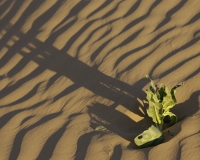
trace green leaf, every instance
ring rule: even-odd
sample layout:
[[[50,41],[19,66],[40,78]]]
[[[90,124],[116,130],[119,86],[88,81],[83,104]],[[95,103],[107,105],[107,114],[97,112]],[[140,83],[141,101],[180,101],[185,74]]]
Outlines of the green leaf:
[[[150,86],[150,90],[153,91],[151,92],[155,94],[156,93],[156,89],[155,91],[154,87]]]
[[[175,115],[170,117],[170,119],[171,117],[170,126],[172,126],[177,123],[177,116]]]
[[[171,94],[172,98],[176,104],[177,101],[176,100],[175,94],[175,90],[179,87],[183,85],[178,85],[174,86],[171,90]]]
[[[98,126],[94,129],[97,131],[102,131],[107,129],[103,126]]]
[[[174,130],[168,130],[168,133],[172,136],[176,135],[175,134]]]
[[[158,91],[160,96],[159,100],[161,101],[159,102],[162,102],[164,97],[168,95],[167,94],[165,91],[165,87],[161,87]]]
[[[177,116],[171,112],[165,112],[164,111],[163,116],[167,117],[165,116],[169,116],[170,118],[170,126],[175,125],[173,124],[177,123]]]
[[[148,107],[147,112],[148,116],[152,118],[153,122],[157,123],[158,124],[162,124],[163,123],[162,120],[163,116],[162,118],[162,114],[160,114],[160,110],[162,110],[162,105],[159,103],[155,103],[151,101],[149,103],[149,109]]]
[[[157,145],[163,142],[164,138],[162,135],[162,133],[153,125],[147,130],[146,130],[142,133],[136,137],[135,137],[134,141],[136,145],[141,147],[143,148]]]
[[[163,120],[165,124],[166,123],[170,123],[171,119],[169,115],[165,116]]]
[[[152,93],[155,93],[156,92],[156,88],[154,83],[153,80],[150,79],[149,75],[146,75],[145,77],[150,80],[150,91],[151,89]]]
[[[147,95],[146,98],[148,101],[152,101],[152,99],[153,93],[148,90],[145,91]]]
[[[169,95],[165,96],[163,99],[162,104],[164,111],[169,111],[175,104],[175,103],[171,96]]]

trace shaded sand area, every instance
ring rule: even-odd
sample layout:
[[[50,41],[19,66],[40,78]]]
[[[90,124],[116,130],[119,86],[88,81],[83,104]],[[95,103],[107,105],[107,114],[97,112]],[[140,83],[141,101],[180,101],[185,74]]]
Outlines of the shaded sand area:
[[[0,0],[0,142],[0,160],[116,160],[159,160],[163,159],[170,160],[200,160],[200,155],[200,31],[200,0],[194,0],[56,0],[25,0],[21,1],[13,0]],[[133,139],[152,124],[152,120],[146,114],[147,107],[145,89],[149,87],[149,81],[143,77],[147,74],[157,83],[163,83],[170,88],[179,83],[183,82],[184,86],[178,89],[176,94],[178,103],[172,110],[179,118],[185,116],[184,119],[169,129],[175,132],[174,136],[169,135],[167,130],[162,131],[165,137],[164,142],[158,146],[141,149],[134,144]],[[96,126],[104,126],[107,130],[95,131]]]

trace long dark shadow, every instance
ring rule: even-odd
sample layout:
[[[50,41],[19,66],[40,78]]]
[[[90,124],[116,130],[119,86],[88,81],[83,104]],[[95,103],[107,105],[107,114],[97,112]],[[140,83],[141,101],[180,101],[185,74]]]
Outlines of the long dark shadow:
[[[185,117],[195,114],[199,109],[199,103],[198,98],[200,94],[200,90],[196,90],[198,91],[193,92],[189,98],[185,101],[182,103],[177,104],[176,106],[172,108],[172,112],[176,114],[177,116],[177,117],[181,118],[179,117],[187,116]],[[182,114],[184,113],[185,115]],[[180,89],[181,91],[181,88]]]
[[[0,7],[0,15],[2,15],[8,8],[9,10],[9,8],[12,4],[13,3],[15,2],[13,1],[5,1]],[[1,19],[0,21],[1,23]]]
[[[0,31],[8,25],[10,21],[20,8],[22,5],[23,1],[19,1],[15,0],[16,1],[7,1],[5,2],[8,8],[8,5],[12,5],[13,2],[13,5],[11,9],[9,11],[0,21],[1,25],[0,26]],[[4,7],[2,5],[3,10],[2,8],[1,10],[3,14],[4,9],[8,9],[4,6]]]
[[[115,50],[124,46],[128,44],[134,40],[136,37],[137,39],[137,36],[145,29],[143,28],[142,28],[138,30],[132,34],[124,40],[118,45],[113,48],[107,55],[114,51]]]
[[[155,69],[162,63],[167,59],[173,56],[179,52],[185,49],[186,49],[191,46],[198,42],[200,39],[200,37],[197,37],[191,40],[191,41],[187,43],[175,50],[168,54],[157,62],[153,67],[150,72],[149,75],[152,75]]]
[[[142,129],[144,129],[150,125],[152,124],[150,118],[143,114],[139,109],[139,103],[137,104],[136,102],[135,105],[132,101],[132,106],[138,106],[131,110],[129,111],[139,115],[145,118],[138,122],[136,122],[132,119],[123,113],[115,109],[120,104],[120,100],[119,100],[116,102],[110,106],[105,105],[100,103],[93,103],[92,105],[88,106],[88,112],[91,118],[91,121],[98,125],[104,126],[107,130],[119,136],[128,141],[132,142],[134,136],[138,134],[136,133],[142,132]],[[98,118],[98,119],[96,118],[97,116]],[[106,123],[103,122],[108,122]]]
[[[18,158],[20,152],[21,146],[23,139],[26,134],[26,133],[35,128],[55,118],[60,116],[62,113],[62,111],[58,111],[60,112],[50,114],[42,118],[37,122],[30,126],[26,128],[25,128],[18,132],[14,140],[13,144],[9,158],[9,160],[13,160]]]
[[[82,11],[90,2],[91,1],[87,1],[83,0],[82,2],[82,0],[80,1],[71,9],[69,13],[59,24],[54,27],[52,31],[54,31],[64,24],[67,20],[74,16],[76,16],[80,11],[81,13],[81,9]],[[77,19],[76,17],[75,22]],[[72,25],[75,23],[71,24]]]
[[[147,54],[143,56],[140,58],[139,58],[132,63],[124,69],[118,73],[116,74],[116,78],[120,78],[121,75],[126,72],[130,70],[134,67],[135,67],[143,60],[149,56],[157,50],[161,44],[158,45],[151,51]]]
[[[164,20],[158,24],[154,31],[155,31],[167,24],[171,19],[171,18],[173,15],[174,14],[182,8],[187,2],[187,0],[181,0],[180,3],[177,4],[177,5],[167,12]]]
[[[95,10],[88,15],[87,18],[87,19],[94,15],[98,12],[102,10],[106,7],[111,3],[112,3],[112,0],[106,0],[104,3]]]
[[[199,34],[200,34],[200,29],[194,32],[196,33],[193,34],[193,38],[197,37],[198,35]],[[200,35],[199,35],[199,36],[200,36]]]
[[[90,143],[92,139],[92,137],[94,137],[96,135],[103,136],[107,134],[108,133],[103,133],[89,132],[91,133],[86,133],[79,138],[77,144],[77,148],[76,152],[74,156],[75,156],[74,160],[78,160],[85,159],[86,154],[87,152],[87,148],[88,148]]]
[[[198,143],[200,142],[199,140],[200,132],[196,132],[198,133],[195,133],[184,138],[180,141],[179,142],[179,146],[180,146],[178,151],[176,159],[183,159],[180,157],[184,157],[185,159],[185,156],[182,156],[182,153],[184,153],[182,149],[184,145],[180,145],[182,144],[180,143],[188,138],[191,138],[193,136],[197,136],[196,139],[195,137],[193,141],[196,145],[196,147],[199,147]],[[189,159],[189,154],[187,156]],[[186,144],[188,144],[187,142]]]
[[[112,156],[111,156],[110,160],[121,160],[122,153],[122,149],[120,144],[119,144],[115,146],[113,152]]]
[[[200,73],[200,68],[199,68],[193,72],[184,79],[185,81],[188,80],[196,75]]]
[[[39,33],[42,31],[39,31],[40,27],[44,25],[59,8],[63,1],[58,1],[49,9],[43,14],[35,20],[33,24],[31,29],[24,35],[22,37],[18,37],[21,39],[15,43],[3,57],[0,61],[0,67],[1,67],[6,64],[11,57],[12,56],[18,51],[22,49],[22,48],[30,43],[33,38],[34,37]],[[10,36],[14,35],[15,35],[16,30],[20,30],[20,28],[25,21],[27,17],[27,16],[24,17],[26,18],[23,18],[19,19],[11,29],[2,39],[3,42],[5,38],[6,40],[6,41],[11,38]],[[15,68],[19,70],[20,70],[25,66],[27,61],[23,59]],[[28,9],[30,15],[32,10],[33,13],[41,4],[40,3],[38,3],[34,4],[34,7],[31,7],[31,10],[30,12],[29,10],[29,6],[26,11],[23,13],[26,15],[26,12]],[[36,53],[35,56],[37,55]],[[7,35],[11,35],[9,36]]]
[[[27,94],[15,101],[11,103],[6,105],[6,106],[10,106],[18,104],[26,101],[32,97],[37,93],[38,89],[43,82],[41,82],[37,84],[33,87],[34,88],[30,90]],[[3,98],[3,96],[0,97]]]
[[[70,38],[66,44],[65,47],[62,48],[62,51],[67,52],[72,45],[81,35],[84,31],[90,27],[93,23],[97,21],[98,20],[92,20],[88,22],[83,26],[83,27]]]
[[[155,0],[155,1],[151,6],[146,14],[134,20],[125,26],[123,30],[122,30],[120,34],[128,30],[134,26],[148,17],[155,7],[161,3],[163,1],[161,0]]]
[[[135,53],[136,52],[137,52],[149,46],[155,42],[163,36],[173,30],[175,27],[171,27],[173,28],[170,28],[162,32],[155,37],[149,42],[144,45],[143,45],[128,52],[124,54],[119,58],[118,59],[115,63],[114,68],[116,68],[119,63],[127,57]]]
[[[19,32],[21,28],[26,21],[28,17],[36,11],[43,2],[39,0],[34,0],[36,1],[32,1],[23,13],[23,16],[20,17],[17,22],[13,25],[9,31],[9,32],[6,33],[1,40],[0,46],[0,50],[5,44],[6,46],[7,41],[14,35]],[[21,3],[17,3],[17,2],[16,0],[17,9],[20,9],[21,6],[18,5]],[[35,35],[35,33],[32,34]],[[12,13],[11,11],[10,13]],[[2,62],[4,62],[3,60]],[[13,14],[12,15],[13,17]],[[21,41],[21,38],[20,39]]]
[[[113,37],[109,39],[106,41],[101,45],[91,54],[90,59],[92,63],[96,58],[107,45],[117,36]],[[101,65],[99,64],[98,64],[99,66]]]
[[[198,13],[189,20],[184,26],[190,25],[191,24],[199,20],[200,18],[200,12]]]
[[[121,3],[124,1],[119,1],[119,3],[112,9],[104,15],[103,14],[102,19],[109,17],[111,15],[116,11],[117,11],[118,7],[120,4]]]
[[[127,12],[123,17],[124,18],[128,17],[128,16],[133,14],[137,9],[142,1],[140,0],[136,0],[138,1],[134,3],[134,4]]]
[[[65,124],[49,137],[47,141],[45,143],[41,151],[36,160],[46,160],[44,159],[49,160],[52,156],[52,155],[57,143],[58,143],[60,139],[65,132],[66,131],[66,127],[68,126],[71,121],[72,118],[81,114],[82,113],[77,113],[73,114],[68,117],[69,119]]]
[[[194,59],[200,57],[200,53],[197,54],[186,59],[185,59],[171,68],[165,71],[159,75],[159,78],[162,78],[169,74],[175,70],[183,65],[189,61]]]
[[[27,110],[31,110],[37,108],[48,101],[49,100],[44,100],[31,106],[27,108],[15,110],[3,115],[3,116],[0,117],[0,128],[1,128],[5,125],[6,125],[7,122],[12,118],[19,113]]]

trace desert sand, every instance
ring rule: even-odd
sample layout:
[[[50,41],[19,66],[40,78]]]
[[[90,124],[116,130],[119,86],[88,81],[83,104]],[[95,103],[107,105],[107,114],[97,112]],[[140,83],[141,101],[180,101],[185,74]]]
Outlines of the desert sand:
[[[40,0],[0,0],[0,142],[0,160],[142,160],[200,160],[200,40],[200,0],[48,0],[44,1]],[[162,132],[166,139],[162,144],[152,147],[142,149],[136,146],[133,141],[135,137],[153,124],[152,119],[147,116],[146,109],[148,107],[145,90],[149,87],[149,82],[145,77],[146,73],[157,83],[163,83],[170,88],[177,84],[184,83],[176,92],[177,104],[172,110],[180,119],[178,123]],[[94,130],[99,126],[104,126],[104,130]],[[167,130],[174,131],[174,136],[169,134]]]

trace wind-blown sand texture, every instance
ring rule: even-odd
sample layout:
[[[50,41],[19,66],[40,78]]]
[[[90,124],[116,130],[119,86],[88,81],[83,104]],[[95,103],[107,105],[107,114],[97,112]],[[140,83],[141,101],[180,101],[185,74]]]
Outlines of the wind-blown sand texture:
[[[200,0],[194,0],[54,0],[0,0],[0,7],[0,147],[0,160],[99,160],[159,160],[163,159],[170,160],[200,160],[200,154],[200,66]],[[163,83],[170,88],[177,84],[184,82],[184,86],[178,89],[176,94],[178,103],[172,110],[179,118],[185,116],[184,119],[169,129],[175,132],[174,137],[168,134],[168,129],[164,130],[165,141],[158,146],[140,149],[134,144],[133,139],[152,124],[152,120],[147,116],[146,111],[148,105],[145,100],[145,89],[149,87],[149,81],[143,77],[147,74],[157,83]],[[96,126],[104,126],[107,130],[95,131]]]

